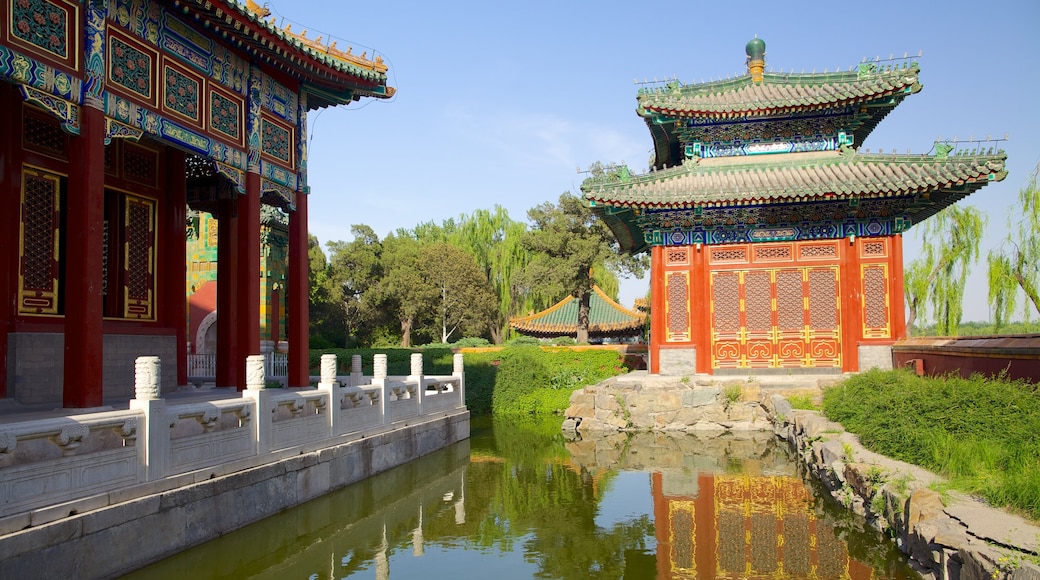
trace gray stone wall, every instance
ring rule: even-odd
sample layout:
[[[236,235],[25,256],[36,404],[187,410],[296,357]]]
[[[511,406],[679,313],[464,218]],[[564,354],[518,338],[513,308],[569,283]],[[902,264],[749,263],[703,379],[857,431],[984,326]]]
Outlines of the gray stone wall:
[[[13,333],[9,335],[8,352],[8,397],[22,404],[61,404],[64,367],[64,333]],[[140,356],[159,356],[162,361],[162,392],[170,392],[177,389],[176,362],[176,340],[175,336],[129,335],[108,334],[104,336],[103,349],[103,366],[104,398],[131,398],[134,392],[134,360]]]
[[[890,370],[893,368],[892,359],[892,347],[888,345],[858,345],[858,355],[859,371],[866,371],[875,368],[882,370]]]
[[[663,348],[659,349],[659,375],[680,377],[685,376],[692,376],[697,374],[696,365],[696,348],[692,347],[688,348]]]

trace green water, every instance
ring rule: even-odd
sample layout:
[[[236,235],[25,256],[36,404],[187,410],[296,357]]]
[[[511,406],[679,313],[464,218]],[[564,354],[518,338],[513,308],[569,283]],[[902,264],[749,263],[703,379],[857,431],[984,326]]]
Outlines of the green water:
[[[598,437],[569,442],[560,434],[559,419],[547,422],[496,422],[476,417],[469,440],[328,495],[142,569],[126,578],[157,579],[207,578],[394,579],[634,578],[916,578],[892,543],[804,483],[784,444],[767,435],[712,437],[650,435]]]

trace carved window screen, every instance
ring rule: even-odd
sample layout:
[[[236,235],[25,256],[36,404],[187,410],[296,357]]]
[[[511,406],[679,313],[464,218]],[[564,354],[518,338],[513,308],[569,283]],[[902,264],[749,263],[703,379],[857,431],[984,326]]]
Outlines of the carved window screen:
[[[58,298],[60,265],[59,261],[60,205],[61,176],[26,167],[22,173],[22,194],[21,207],[18,312],[22,314],[59,314]]]
[[[690,340],[690,327],[689,304],[690,300],[689,285],[687,274],[677,272],[669,274],[666,280],[666,292],[667,298],[666,315],[667,325],[666,342],[684,342]]]
[[[890,338],[891,334],[889,322],[889,297],[887,279],[887,264],[871,264],[863,267],[862,281],[863,285],[862,298],[863,318],[863,330],[865,338]]]
[[[684,247],[680,248],[668,248],[665,250],[666,254],[666,262],[668,266],[681,265],[689,265],[688,253],[688,249]]]
[[[127,195],[124,218],[124,318],[154,320],[155,294],[155,224],[156,204],[154,200]]]

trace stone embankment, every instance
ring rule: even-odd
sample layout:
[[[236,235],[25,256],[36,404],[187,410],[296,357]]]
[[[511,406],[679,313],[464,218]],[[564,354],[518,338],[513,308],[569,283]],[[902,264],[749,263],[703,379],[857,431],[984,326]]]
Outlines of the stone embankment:
[[[808,473],[821,482],[842,505],[865,518],[873,527],[890,535],[924,578],[964,580],[1040,580],[1040,526],[1008,512],[988,506],[980,500],[954,492],[938,492],[943,479],[927,470],[873,453],[861,446],[857,437],[815,411],[793,409],[786,397],[795,395],[819,398],[824,382],[813,378],[714,380],[710,377],[686,379],[636,374],[613,378],[574,393],[562,428],[584,438],[622,432],[663,431],[699,433],[733,431],[770,431],[787,441]]]

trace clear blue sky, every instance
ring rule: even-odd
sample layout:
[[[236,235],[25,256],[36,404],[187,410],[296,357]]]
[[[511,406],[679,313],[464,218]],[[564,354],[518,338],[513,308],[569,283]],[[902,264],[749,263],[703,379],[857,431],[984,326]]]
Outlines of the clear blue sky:
[[[989,227],[983,254],[1000,240],[1018,192],[1040,160],[1040,39],[1040,2],[1033,0],[978,2],[685,2],[657,3],[609,1],[445,2],[344,2],[337,0],[272,0],[267,4],[282,25],[338,39],[338,47],[382,55],[390,68],[389,83],[399,91],[391,101],[369,100],[310,114],[310,231],[322,242],[351,239],[351,224],[368,224],[380,235],[502,204],[514,220],[525,220],[528,209],[568,191],[577,193],[583,176],[576,172],[596,161],[625,163],[638,172],[646,169],[651,152],[650,132],[635,112],[636,80],[676,77],[685,84],[746,73],[744,46],[756,34],[767,42],[767,68],[799,71],[846,69],[864,59],[919,54],[923,91],[908,98],[874,130],[864,146],[872,151],[928,153],[936,138],[1004,137],[1010,174],[1004,182],[988,185],[966,200],[989,214]],[[989,319],[983,262],[969,279],[964,320]],[[622,280],[621,299],[626,306],[646,292],[646,280]],[[904,237],[906,261],[914,259],[921,246],[913,229]]]

